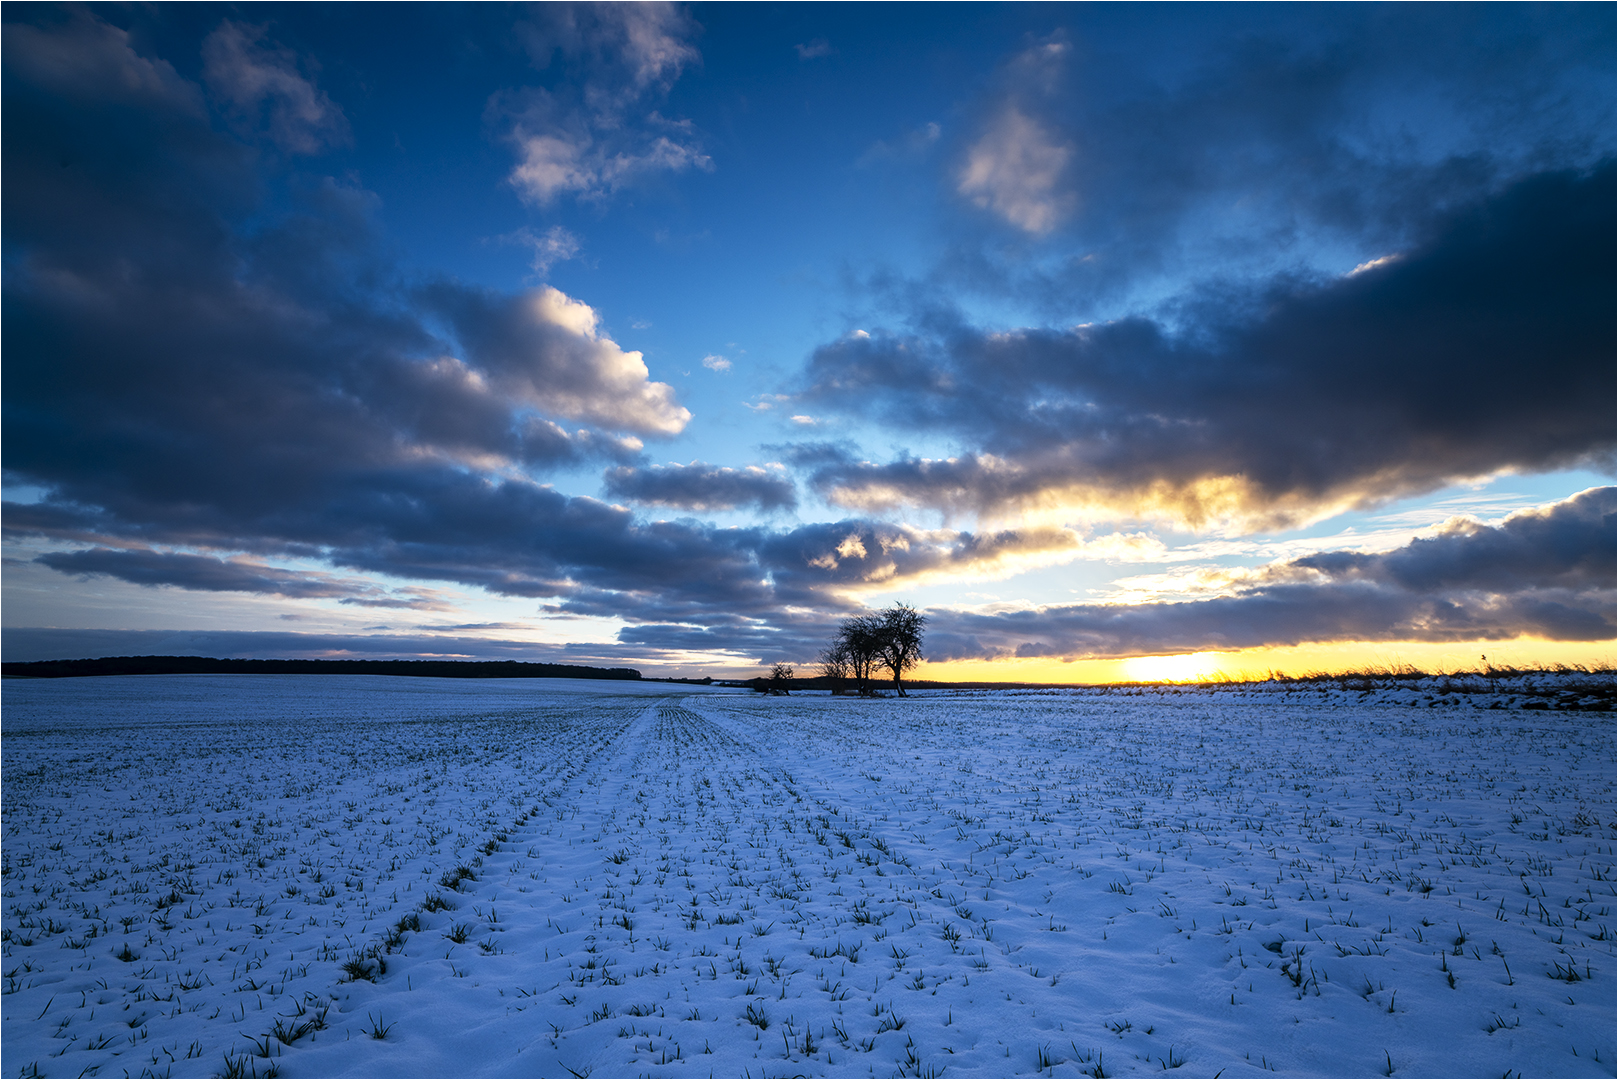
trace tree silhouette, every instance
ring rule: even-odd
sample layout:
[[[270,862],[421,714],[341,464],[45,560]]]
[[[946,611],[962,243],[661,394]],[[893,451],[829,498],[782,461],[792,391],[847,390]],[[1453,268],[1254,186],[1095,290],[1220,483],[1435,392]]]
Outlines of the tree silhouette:
[[[880,617],[869,614],[847,618],[840,626],[833,648],[843,656],[855,681],[857,690],[862,696],[871,693],[870,680],[874,669],[879,661],[882,649]]]
[[[859,694],[872,693],[870,682],[877,667],[884,667],[892,674],[896,691],[901,696],[907,696],[902,684],[902,675],[922,659],[921,637],[926,617],[906,604],[897,604],[880,612],[851,617],[843,621],[832,643],[821,655],[821,672],[838,680],[853,675]]]
[[[832,682],[834,694],[842,693],[845,682],[852,672],[848,648],[840,635],[820,653],[817,659],[820,674]]]
[[[922,659],[922,632],[927,618],[908,604],[898,603],[880,613],[880,646],[879,660],[892,674],[896,691],[899,696],[907,696],[902,684],[902,674]]]

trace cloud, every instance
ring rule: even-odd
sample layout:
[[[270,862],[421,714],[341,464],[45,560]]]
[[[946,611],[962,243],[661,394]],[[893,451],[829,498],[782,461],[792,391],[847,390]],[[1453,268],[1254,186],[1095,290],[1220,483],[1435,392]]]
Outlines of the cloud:
[[[707,627],[684,624],[642,624],[625,628],[619,635],[620,646],[628,657],[662,654],[670,660],[683,656],[709,657],[716,655],[728,657],[735,665],[750,667],[781,662],[807,664],[820,652],[835,629],[835,624],[809,618],[800,619],[785,615],[769,625]]]
[[[922,154],[937,144],[942,136],[943,128],[938,122],[928,122],[893,141],[879,140],[871,145],[856,161],[857,166],[869,166],[880,162],[893,161]]]
[[[1172,324],[1142,317],[1063,329],[982,330],[937,307],[923,314],[918,333],[844,337],[815,351],[800,400],[902,429],[941,433],[966,448],[951,459],[829,460],[812,477],[816,488],[837,505],[869,513],[907,505],[984,515],[1042,512],[1069,519],[1150,518],[1197,529],[1269,530],[1503,470],[1530,472],[1584,466],[1611,469],[1614,446],[1611,258],[1613,166],[1610,162],[1590,172],[1538,175],[1450,216],[1397,260],[1351,277],[1276,277],[1254,292],[1209,289],[1179,304]]]
[[[626,96],[651,88],[667,89],[677,79],[684,68],[700,62],[700,55],[687,39],[697,31],[693,23],[677,4],[662,2],[626,4],[548,4],[531,9],[530,18],[517,22],[515,30],[535,67],[544,70],[559,61],[564,65],[576,61],[593,70],[611,70],[625,85],[620,89],[610,84],[593,87],[591,92],[598,97]]]
[[[102,21],[82,9],[70,9],[65,24],[41,26],[7,22],[3,41],[5,70],[24,83],[66,101],[119,101],[138,110],[154,108],[195,118],[205,114],[202,96],[195,86],[181,78],[169,62],[138,55],[127,32]]]
[[[801,62],[832,55],[835,51],[826,39],[821,36],[805,43],[798,43],[794,47]]]
[[[263,128],[277,145],[290,153],[317,154],[329,146],[346,143],[350,137],[348,122],[342,111],[327,95],[299,72],[299,60],[292,51],[265,42],[267,28],[226,20],[202,42],[203,80],[211,92],[240,123],[251,129]]]
[[[1505,640],[1526,635],[1573,641],[1608,641],[1615,633],[1613,605],[1614,489],[1604,487],[1491,526],[1459,523],[1444,534],[1368,558],[1356,552],[1345,562],[1314,556],[1274,566],[1228,596],[1183,603],[1057,605],[975,612],[933,609],[926,651],[932,660],[1046,656],[1076,659],[1340,641],[1442,641]],[[710,552],[752,550],[776,580],[774,617],[763,619],[757,606],[717,607],[677,588],[647,593],[646,620],[620,631],[618,646],[554,646],[476,638],[214,632],[5,629],[5,654],[11,660],[130,654],[459,656],[581,662],[702,652],[802,662],[816,653],[836,624],[836,608],[797,606],[827,584],[849,587],[980,573],[989,565],[1012,571],[1021,559],[1060,558],[1084,545],[1081,538],[1060,529],[957,535],[854,521],[807,526],[784,533],[726,529],[700,536],[671,525],[663,534],[673,556],[687,535]],[[580,614],[622,614],[625,593],[576,589],[564,608]],[[698,568],[676,562],[659,568],[672,579]]]
[[[444,284],[424,290],[424,300],[450,323],[476,374],[457,370],[453,377],[464,381],[482,377],[506,400],[522,402],[551,415],[601,424],[614,430],[665,436],[680,433],[692,414],[676,402],[671,385],[651,381],[642,353],[624,350],[599,331],[599,315],[590,307],[549,286],[515,295]]]
[[[603,660],[602,666],[623,666],[624,655],[611,646],[557,645],[531,641],[464,636],[406,634],[330,634],[284,631],[124,630],[7,627],[0,631],[7,662],[116,656],[173,655],[222,658],[331,659],[459,659],[588,664]]]
[[[1324,553],[1229,576],[1230,594],[1210,599],[1168,603],[1064,605],[987,613],[937,612],[933,617],[928,656],[936,660],[1019,656],[1110,657],[1339,641],[1432,641],[1507,640],[1525,635],[1565,641],[1603,641],[1615,636],[1613,550],[1618,541],[1615,489],[1601,487],[1541,509],[1513,515],[1496,527],[1458,521],[1436,537],[1416,539],[1394,551],[1371,555],[1355,552]]]
[[[518,146],[522,159],[511,175],[511,181],[527,201],[546,206],[562,194],[573,193],[599,200],[644,175],[660,171],[712,170],[712,160],[678,131],[652,136],[634,149],[623,149],[587,130],[566,130],[553,127],[544,101],[537,92],[529,96],[525,110],[515,121],[512,139]]]
[[[964,102],[966,140],[946,178],[965,208],[1013,220],[992,206],[995,191],[1017,192],[1017,173],[992,186],[996,138],[1014,114],[1038,127],[1038,145],[1070,150],[1051,187],[1026,199],[1023,222],[1057,224],[1043,232],[1013,226],[1039,242],[1037,259],[999,230],[977,227],[975,211],[946,235],[943,250],[931,270],[904,284],[937,300],[943,290],[1063,326],[1145,312],[1198,283],[1249,283],[1287,273],[1334,275],[1417,242],[1441,218],[1537,173],[1589,169],[1612,155],[1611,29],[1588,8],[1493,8],[1485,18],[1456,21],[1436,9],[1341,7],[1305,19],[1299,12],[1256,22],[1207,7],[1167,24],[1145,7],[1093,31],[1074,19],[1071,50],[1060,37],[1015,50],[974,101]],[[977,152],[979,189],[961,193],[968,147]]]
[[[688,465],[624,466],[608,470],[604,475],[605,490],[612,497],[641,503],[665,505],[691,510],[729,510],[744,506],[756,506],[759,510],[793,509],[797,506],[796,488],[781,466],[750,466],[739,469],[692,462]]]
[[[1257,543],[1217,541],[1162,550],[1161,557],[1180,560],[1271,552],[1287,555],[1256,567],[1198,565],[1112,581],[1103,598],[1108,603],[1142,603],[1174,598],[1195,599],[1234,594],[1271,585],[1351,580],[1395,584],[1413,591],[1431,591],[1459,585],[1507,592],[1536,583],[1586,589],[1612,586],[1613,570],[1600,559],[1600,535],[1609,525],[1611,489],[1592,489],[1560,503],[1518,510],[1506,516],[1498,526],[1489,526],[1470,516],[1456,516],[1428,526],[1425,534],[1407,540],[1409,526],[1391,526],[1375,531]],[[1332,543],[1353,543],[1353,548],[1331,548]]]
[[[623,53],[633,67],[636,86],[669,86],[684,68],[701,61],[697,50],[685,39],[695,33],[695,28],[679,6],[672,3],[628,4],[617,10],[595,12],[608,25],[612,15],[618,16],[625,45]]]
[[[241,557],[224,558],[136,547],[100,548],[49,552],[33,560],[58,572],[84,577],[107,576],[145,587],[169,587],[208,592],[238,592],[295,599],[334,599],[340,604],[374,608],[426,610],[450,610],[452,606],[430,589],[412,588],[387,591],[364,579],[338,576],[317,571],[292,570]]]
[[[154,485],[144,468],[172,477],[159,504],[188,482],[210,491],[247,479],[267,495],[313,489],[339,469],[403,469],[424,460],[495,469],[539,468],[639,455],[641,439],[679,431],[689,417],[666,384],[651,380],[641,353],[622,350],[600,330],[592,308],[551,288],[503,295],[442,281],[425,288],[404,282],[375,233],[375,196],[332,180],[294,183],[277,190],[278,213],[267,210],[251,150],[211,130],[192,93],[130,50],[126,39],[92,18],[42,28],[23,27],[7,40],[35,40],[43,58],[86,50],[132,76],[60,89],[58,68],[37,62],[7,66],[6,184],[18,217],[8,219],[8,241],[17,261],[7,281],[7,418],[29,432],[10,466],[84,483],[103,453],[129,458],[134,492]],[[182,447],[204,443],[216,456],[200,461]],[[130,82],[162,93],[130,94]],[[544,238],[565,246],[565,233]]]
[[[576,257],[581,249],[579,239],[563,226],[556,225],[542,233],[537,233],[525,226],[500,239],[505,242],[522,244],[531,248],[534,254],[530,265],[536,274],[545,275],[556,262],[568,261]]]
[[[968,149],[956,176],[956,193],[1035,237],[1047,235],[1071,216],[1078,203],[1070,168],[1077,151],[1071,141],[1039,113],[1051,114],[1065,76],[1070,46],[1060,32],[1015,54],[1004,67],[983,130]]]
[[[1313,571],[1337,582],[1366,582],[1422,593],[1461,589],[1508,593],[1540,588],[1611,590],[1616,585],[1613,546],[1615,526],[1615,488],[1593,488],[1556,504],[1512,514],[1495,528],[1470,519],[1452,519],[1433,536],[1414,539],[1406,546],[1388,553],[1334,552],[1305,556],[1289,564],[1297,569]]]
[[[413,628],[423,632],[440,633],[454,631],[483,630],[517,630],[524,631],[534,629],[530,624],[515,622],[483,622],[481,623],[428,624],[420,624]]]
[[[1072,210],[1076,198],[1061,186],[1073,148],[1058,142],[1038,122],[1011,106],[969,150],[958,177],[957,191],[980,207],[993,212],[1024,231],[1037,235],[1051,232]]]
[[[1266,291],[1198,295],[1164,315],[1063,329],[983,330],[935,305],[910,335],[860,331],[816,352],[801,401],[830,427],[852,415],[960,441],[954,459],[866,463],[842,443],[800,446],[789,460],[851,509],[846,520],[778,529],[657,520],[549,486],[558,470],[619,464],[608,482],[664,505],[788,506],[789,477],[707,465],[646,467],[643,443],[684,431],[691,417],[640,354],[617,345],[590,304],[551,288],[511,292],[405,277],[376,236],[377,198],[349,183],[274,174],[275,159],[212,125],[202,92],[93,16],[77,12],[6,31],[4,147],[6,198],[4,457],[8,480],[39,491],[37,501],[6,504],[0,523],[61,574],[98,573],[149,585],[416,607],[431,594],[362,587],[353,574],[452,583],[539,601],[554,615],[615,617],[630,625],[592,658],[708,646],[801,661],[862,597],[918,583],[1000,576],[1076,558],[1149,556],[1150,543],[1049,524],[927,529],[872,519],[875,511],[906,503],[989,512],[1050,502],[1118,516],[1140,505],[1183,521],[1251,523],[1416,489],[1459,475],[1611,460],[1611,359],[1610,174],[1550,174],[1455,213],[1447,227],[1398,246],[1402,259],[1355,276],[1274,278]],[[951,614],[945,626],[961,649],[963,618],[986,649],[1093,640],[1112,650],[1218,634],[1296,637],[1317,597],[1369,628],[1369,612],[1436,633],[1611,625],[1611,601],[1582,579],[1414,590],[1415,556],[1406,562],[1286,567],[1287,576],[1236,584],[1180,626],[1161,612],[1094,605],[1026,613],[1028,633],[1011,616]],[[612,68],[613,79],[563,73],[550,81],[557,133],[583,133],[584,193],[611,190],[606,161],[648,153],[647,133],[687,130],[644,111],[689,60],[657,12],[636,38],[593,35],[594,8],[540,11],[578,31],[545,60]],[[306,77],[272,45],[253,38],[248,59]],[[436,641],[430,650],[486,655],[495,645]],[[272,94],[259,99],[258,123],[274,135]],[[362,648],[289,637],[285,648]],[[325,563],[331,573],[285,570],[292,561]],[[185,651],[154,638],[132,652]],[[378,652],[415,647],[395,639],[363,645]],[[1486,536],[1456,526],[1456,543]]]
[[[503,124],[521,159],[509,179],[525,201],[545,206],[566,193],[597,201],[651,173],[712,169],[712,160],[701,150],[690,122],[668,119],[648,103],[664,96],[683,70],[701,60],[690,40],[696,28],[677,6],[661,3],[613,5],[543,5],[515,28],[537,68],[552,70],[551,86],[527,86],[498,96],[491,104],[491,114]]]
[[[752,540],[783,604],[807,604],[813,598],[835,608],[834,598],[921,583],[1003,577],[1040,566],[1069,561],[1085,553],[1085,539],[1074,530],[1040,527],[976,533],[946,529],[930,530],[908,525],[851,519],[838,522],[803,525],[784,533],[760,534]]]
[[[34,560],[63,573],[87,576],[106,575],[139,585],[170,586],[203,591],[233,591],[306,599],[320,598],[385,599],[375,587],[357,579],[343,579],[319,572],[293,571],[246,559],[213,557],[177,552],[163,552],[142,548],[97,548],[85,550],[47,553]]]
[[[703,367],[715,372],[725,372],[731,370],[732,362],[722,356],[710,354],[704,357],[701,362]]]
[[[1398,260],[1399,256],[1396,252],[1395,254],[1383,256],[1363,262],[1357,265],[1349,272],[1351,276],[1373,271],[1381,267],[1387,266]]]
[[[661,561],[721,602],[759,611],[767,602],[758,567],[733,550],[709,551],[701,529],[643,528],[625,511],[551,491],[542,481],[551,467],[639,458],[643,439],[679,432],[690,418],[666,384],[651,380],[643,357],[612,342],[591,306],[549,288],[506,294],[448,282],[403,282],[373,233],[374,198],[333,181],[276,188],[278,211],[263,205],[250,149],[210,129],[188,94],[174,92],[163,70],[130,53],[126,40],[89,18],[38,30],[58,53],[98,49],[163,93],[130,96],[111,78],[98,98],[78,83],[58,93],[57,69],[40,64],[6,67],[7,123],[3,130],[8,206],[5,342],[4,452],[9,482],[36,485],[46,495],[35,503],[6,505],[5,528],[61,546],[183,548],[274,558],[324,559],[347,570],[456,581],[511,595],[555,597],[581,587],[655,588]],[[166,567],[169,583],[206,585],[203,568],[250,585],[242,565],[190,563],[143,555],[146,574]],[[94,569],[140,576],[137,556],[101,553]],[[61,555],[69,572],[90,570],[89,557]]]

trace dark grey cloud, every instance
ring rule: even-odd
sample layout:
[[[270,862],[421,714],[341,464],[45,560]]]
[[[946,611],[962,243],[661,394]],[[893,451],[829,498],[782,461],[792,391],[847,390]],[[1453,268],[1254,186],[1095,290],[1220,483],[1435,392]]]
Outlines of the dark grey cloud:
[[[1365,581],[1413,592],[1432,592],[1450,589],[1483,590],[1493,593],[1510,593],[1528,589],[1612,590],[1616,584],[1615,547],[1615,488],[1595,488],[1543,509],[1514,514],[1495,528],[1464,520],[1451,523],[1435,536],[1416,539],[1402,549],[1380,554],[1334,552],[1296,559],[1290,566],[1320,573],[1335,582]]]
[[[1120,656],[1340,640],[1439,641],[1509,639],[1528,634],[1559,640],[1604,640],[1613,636],[1614,490],[1589,491],[1552,507],[1513,516],[1497,527],[1457,523],[1437,535],[1376,556],[1338,551],[1302,558],[1255,573],[1234,595],[1201,602],[1124,605],[1068,605],[984,615],[935,611],[927,649],[931,659]],[[765,619],[759,608],[722,617],[703,598],[680,604],[672,591],[649,590],[636,611],[648,621],[622,630],[618,646],[577,646],[595,660],[658,656],[671,660],[691,651],[729,653],[743,660],[808,662],[832,633],[838,613],[803,609]],[[916,556],[892,546],[906,534],[868,523],[842,523],[798,531],[759,546],[771,551],[780,583],[772,601],[802,594],[809,601],[826,582],[857,583],[867,576],[914,575],[1015,543],[1003,535],[943,551],[912,544]],[[415,640],[396,635],[363,637],[286,635],[286,641],[245,634],[234,649],[210,643],[209,655],[326,655],[334,652],[397,655],[535,656],[536,646],[513,642]],[[582,614],[622,614],[626,593],[572,595],[562,609]],[[189,636],[98,645],[105,652],[188,651]],[[53,636],[33,636],[28,655],[69,655],[73,650]],[[850,566],[809,565],[829,552]]]
[[[1041,311],[1058,323],[1114,318],[1187,279],[1266,277],[1301,265],[1339,269],[1406,247],[1426,233],[1435,214],[1463,208],[1535,172],[1589,168],[1612,155],[1614,28],[1589,7],[1460,9],[1409,6],[1273,10],[1233,19],[1227,9],[1116,9],[1063,17],[1055,32],[1012,55],[972,108],[951,180],[967,222],[1001,227],[962,230],[928,282],[935,287],[975,291]]]
[[[6,65],[7,222],[5,460],[10,478],[45,488],[45,501],[5,506],[7,533],[93,547],[50,557],[62,571],[109,573],[137,582],[320,595],[326,584],[170,548],[323,559],[338,567],[482,587],[499,594],[550,599],[557,611],[738,626],[770,620],[784,603],[853,606],[835,593],[891,575],[969,566],[983,557],[980,539],[953,534],[929,541],[857,521],[787,534],[677,522],[643,523],[621,508],[561,494],[542,484],[544,466],[639,454],[631,435],[663,433],[683,423],[683,413],[648,379],[639,359],[598,335],[590,309],[548,289],[511,297],[454,284],[404,282],[375,242],[368,194],[330,181],[294,187],[291,213],[262,215],[262,183],[247,147],[213,130],[197,95],[164,66],[137,56],[126,37],[89,18],[27,31],[67,55],[92,45],[147,80],[152,94],[91,93],[70,78],[57,87],[26,62]],[[783,487],[754,486],[757,502],[784,502]],[[593,422],[606,430],[568,430],[555,417]],[[869,555],[836,554],[854,534]],[[387,597],[349,596],[353,602],[392,603]]]
[[[607,470],[603,476],[604,489],[609,496],[641,503],[671,506],[691,510],[726,510],[751,505],[765,511],[796,508],[797,502],[795,485],[783,469],[759,467],[731,468],[694,462],[688,465],[622,466]]]
[[[762,447],[765,451],[778,455],[799,469],[811,469],[830,464],[840,464],[859,457],[859,445],[851,439],[838,440],[810,441],[783,444],[769,444]]]
[[[1610,162],[1590,172],[1539,175],[1444,220],[1428,239],[1392,260],[1337,279],[1276,280],[1260,292],[1204,292],[1180,307],[1175,327],[1143,317],[1066,329],[988,331],[935,313],[928,325],[912,334],[852,335],[815,351],[804,399],[905,429],[952,436],[963,448],[953,459],[831,463],[813,474],[816,488],[845,506],[878,509],[904,504],[978,513],[1049,504],[1123,515],[1156,513],[1198,526],[1223,520],[1257,529],[1503,470],[1536,471],[1581,466],[1610,469],[1613,461],[1614,171]]]
[[[664,657],[608,645],[578,644],[553,645],[520,640],[463,636],[403,633],[339,634],[285,631],[138,630],[7,627],[0,631],[0,650],[8,662],[112,656],[167,655],[249,658],[461,659],[590,664],[602,661],[602,666],[621,666],[625,660],[639,660],[642,667],[656,666]]]
[[[92,13],[8,8],[0,131],[5,164],[4,457],[7,479],[43,490],[43,501],[5,504],[7,535],[49,542],[42,565],[151,585],[252,592],[386,607],[424,603],[410,591],[365,591],[341,570],[456,583],[542,601],[553,614],[628,619],[617,645],[588,647],[579,663],[703,647],[801,662],[864,594],[914,582],[1003,573],[1081,553],[1084,538],[1063,529],[927,530],[863,517],[778,530],[657,521],[546,485],[554,469],[615,463],[608,490],[666,505],[790,507],[788,484],[749,483],[746,469],[645,467],[642,442],[681,430],[687,415],[640,358],[602,335],[590,308],[551,289],[506,293],[404,275],[376,235],[376,198],[350,183],[275,171],[345,134],[309,63],[253,28],[218,38],[208,94]],[[1453,214],[1392,263],[1339,282],[1285,277],[1260,290],[1204,291],[1165,319],[1000,334],[967,325],[944,299],[923,309],[913,335],[850,339],[815,354],[808,393],[829,408],[963,441],[956,461],[862,464],[840,444],[805,445],[787,459],[859,507],[912,503],[982,510],[1089,491],[1099,503],[1157,502],[1182,515],[1301,512],[1334,499],[1379,498],[1473,472],[1611,460],[1611,173],[1549,173]],[[569,56],[621,67],[627,91],[592,99],[591,81],[556,81],[500,114],[523,150],[529,195],[607,193],[633,171],[701,166],[690,130],[661,119],[614,131],[696,59],[678,10],[648,7],[544,10],[557,43],[533,45],[536,68]],[[1262,637],[1263,602],[1283,637],[1310,595],[1341,604],[1347,629],[1371,634],[1373,612],[1404,627],[1441,594],[1452,607],[1423,616],[1435,627],[1573,626],[1592,615],[1591,587],[1565,582],[1460,594],[1412,591],[1380,565],[1322,565],[1217,602],[1240,615],[1226,632]],[[1073,641],[1174,643],[1219,629],[1149,611],[1061,609],[1067,621],[983,622],[984,649]],[[374,655],[536,655],[528,643],[379,636],[353,647],[295,635],[198,648],[214,654],[348,648]],[[88,647],[78,654],[193,651],[173,637]],[[276,568],[278,557],[325,561],[332,576]],[[1221,503],[1218,483],[1235,475],[1248,485]],[[1059,116],[1027,113],[1060,139]],[[940,641],[964,641],[954,615]]]
[[[643,361],[596,331],[593,311],[549,288],[503,296],[446,281],[424,287],[402,279],[375,234],[373,196],[337,181],[293,181],[262,174],[252,148],[216,130],[201,106],[201,95],[163,63],[137,55],[125,35],[88,15],[7,30],[5,108],[8,393],[7,469],[51,485],[60,474],[92,505],[110,506],[101,495],[143,477],[124,499],[169,499],[179,490],[214,491],[228,485],[268,503],[316,488],[339,469],[409,468],[426,459],[461,468],[506,464],[539,468],[636,455],[639,436],[676,432],[688,416],[666,385],[650,380]],[[76,82],[67,59],[85,55],[119,75]],[[97,480],[90,474],[106,466],[128,474]]]
[[[311,61],[265,41],[268,28],[226,20],[203,42],[204,80],[211,93],[220,101],[236,123],[249,132],[264,131],[283,151],[312,155],[333,144],[347,142],[351,131],[342,110],[301,69],[313,66]]]
[[[231,591],[296,598],[341,598],[341,602],[385,607],[425,607],[433,604],[421,598],[389,597],[370,583],[357,579],[345,579],[319,572],[294,571],[242,559],[219,558],[180,552],[162,552],[144,548],[96,548],[84,550],[49,552],[33,560],[62,573],[86,576],[108,576],[143,586],[169,586],[198,591]]]
[[[696,626],[685,624],[638,624],[621,630],[618,640],[632,655],[636,649],[668,655],[731,655],[737,664],[765,666],[780,662],[809,666],[836,632],[836,621],[820,616],[789,616],[768,625],[756,624],[742,627]],[[806,666],[803,675],[813,674]]]
[[[1496,527],[1458,524],[1434,538],[1420,538],[1392,552],[1370,555],[1334,551],[1267,568],[1231,595],[1203,601],[1120,605],[1062,605],[990,614],[939,612],[933,614],[927,655],[936,660],[1011,657],[1111,657],[1340,641],[1430,641],[1507,640],[1526,635],[1564,641],[1603,641],[1615,635],[1614,552],[1618,547],[1614,488],[1601,488],[1537,511],[1515,515]]]
[[[701,633],[715,641],[719,633],[739,642],[783,639],[780,631],[789,624],[814,627],[818,636],[840,617],[862,608],[859,598],[864,593],[901,584],[1008,573],[1046,561],[1061,561],[1074,556],[1083,539],[1066,529],[1016,529],[980,534],[953,530],[927,530],[859,519],[805,525],[783,531],[761,528],[717,528],[688,522],[660,522],[637,527],[646,561],[614,568],[611,572],[580,568],[580,578],[565,588],[555,587],[549,612],[625,618],[637,623],[664,625],[665,631],[623,630],[621,640],[642,640],[641,633],[664,632],[677,625],[677,636]]]
[[[127,32],[101,20],[81,8],[45,12],[38,25],[23,21],[7,23],[5,63],[9,71],[28,84],[68,102],[104,104],[111,100],[121,100],[135,110],[154,110],[198,117],[204,114],[203,96],[195,85],[181,78],[168,61],[136,54]]]
[[[462,582],[513,595],[560,596],[582,580],[614,588],[654,587],[661,573],[687,574],[691,589],[714,587],[717,602],[762,607],[759,568],[694,527],[642,528],[623,510],[560,495],[541,483],[549,466],[640,457],[639,436],[676,431],[687,415],[639,358],[597,332],[592,310],[551,289],[506,296],[443,281],[424,285],[403,279],[374,235],[371,195],[332,181],[284,183],[275,211],[251,148],[213,126],[199,93],[164,64],[138,55],[125,34],[85,14],[7,30],[3,110],[6,170],[5,463],[9,479],[45,489],[43,502],[6,507],[8,532],[95,545],[104,551],[55,556],[64,570],[144,575],[215,589],[229,565],[169,551],[113,553],[132,544],[324,558],[343,567]]]

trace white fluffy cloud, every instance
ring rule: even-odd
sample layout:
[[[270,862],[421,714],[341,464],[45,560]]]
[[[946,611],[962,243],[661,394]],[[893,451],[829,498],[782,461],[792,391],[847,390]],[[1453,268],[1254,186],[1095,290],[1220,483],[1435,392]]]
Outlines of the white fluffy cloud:
[[[677,435],[691,419],[690,411],[677,403],[673,386],[652,380],[641,351],[626,351],[599,330],[599,315],[589,306],[549,286],[514,296],[445,289],[436,294],[438,303],[452,322],[470,368],[495,393],[547,415],[598,424],[610,430],[656,436]]]

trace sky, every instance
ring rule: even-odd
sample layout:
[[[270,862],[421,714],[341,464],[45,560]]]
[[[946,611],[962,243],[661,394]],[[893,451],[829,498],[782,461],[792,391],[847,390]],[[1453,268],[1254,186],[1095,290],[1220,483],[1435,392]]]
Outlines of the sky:
[[[924,677],[1080,682],[1382,665],[1611,664],[1615,639],[1614,30],[1610,5],[41,5],[7,3],[2,37],[3,657],[8,660],[140,654],[508,659],[636,666],[648,675],[747,676],[780,661],[809,670],[843,618],[903,601],[927,613]]]

